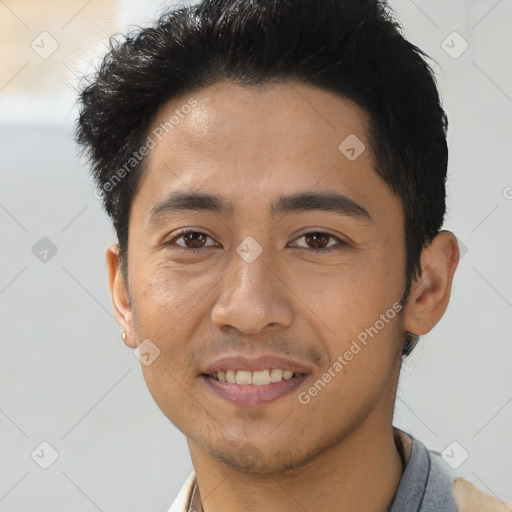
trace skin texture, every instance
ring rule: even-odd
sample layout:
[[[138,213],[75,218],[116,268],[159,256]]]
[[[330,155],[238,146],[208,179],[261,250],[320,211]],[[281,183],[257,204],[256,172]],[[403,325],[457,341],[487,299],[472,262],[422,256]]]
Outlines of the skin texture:
[[[159,348],[160,356],[150,365],[141,365],[148,388],[161,410],[186,436],[206,512],[245,510],[384,510],[394,495],[403,469],[393,438],[392,417],[405,331],[424,335],[440,320],[447,306],[459,253],[453,233],[442,231],[422,253],[422,277],[415,280],[405,309],[391,319],[306,406],[297,399],[300,392],[307,391],[350,347],[356,337],[401,300],[405,283],[405,243],[401,202],[376,173],[367,135],[369,119],[365,112],[349,100],[306,84],[290,83],[255,88],[223,83],[188,93],[165,104],[153,120],[152,129],[166,120],[193,96],[199,103],[150,151],[144,176],[133,199],[129,222],[127,283],[120,268],[117,245],[107,249],[110,290],[118,324],[127,335],[125,345],[134,348],[147,338]],[[216,357],[229,353],[282,355],[303,363],[311,372],[300,388],[272,402],[256,407],[237,406],[211,391],[200,374]],[[334,191],[346,196],[369,212],[370,219],[318,211],[293,212],[272,217],[267,205],[281,194]],[[175,191],[212,193],[233,201],[233,215],[203,211],[183,211],[160,215],[157,221],[150,221],[151,210]],[[356,160],[350,162],[337,147],[349,134],[355,134],[367,147]],[[235,250],[248,235],[255,239],[263,252],[249,264]],[[199,239],[177,238],[181,227],[208,235]],[[305,233],[328,233],[318,243]],[[198,247],[196,254],[179,250]]]

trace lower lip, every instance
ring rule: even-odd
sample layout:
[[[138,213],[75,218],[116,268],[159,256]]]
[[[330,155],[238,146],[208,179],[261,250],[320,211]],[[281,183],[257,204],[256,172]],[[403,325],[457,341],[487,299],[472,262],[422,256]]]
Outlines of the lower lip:
[[[201,377],[210,387],[223,398],[236,405],[254,407],[272,402],[290,393],[299,387],[306,379],[309,376],[305,374],[300,374],[295,377],[277,382],[272,382],[265,385],[242,385],[219,381],[203,374]]]

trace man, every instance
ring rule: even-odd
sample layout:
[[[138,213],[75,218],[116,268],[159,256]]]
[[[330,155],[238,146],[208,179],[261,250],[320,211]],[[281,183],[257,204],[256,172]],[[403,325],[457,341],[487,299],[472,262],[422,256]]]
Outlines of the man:
[[[91,158],[93,173],[120,242],[107,250],[109,284],[115,312],[126,346],[139,349],[147,387],[164,414],[186,436],[194,469],[170,510],[175,511],[434,511],[506,510],[506,505],[459,478],[454,482],[444,471],[443,462],[412,436],[393,427],[392,417],[401,363],[422,334],[429,332],[445,313],[459,254],[455,235],[441,229],[445,210],[446,120],[431,71],[418,49],[404,39],[386,6],[376,1],[304,0],[212,0],[164,14],[154,27],[143,29],[114,44],[99,71],[82,92],[77,138]]]

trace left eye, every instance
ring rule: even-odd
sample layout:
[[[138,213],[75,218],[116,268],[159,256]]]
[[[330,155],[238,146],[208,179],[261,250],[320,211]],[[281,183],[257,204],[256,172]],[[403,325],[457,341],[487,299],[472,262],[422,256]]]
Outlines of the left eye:
[[[323,252],[328,252],[331,250],[330,247],[338,245],[347,245],[344,241],[337,237],[329,233],[321,232],[309,232],[299,236],[296,240],[304,239],[307,244],[313,245],[313,247],[301,246],[297,246],[298,248],[303,249],[307,249],[312,251]],[[332,244],[328,247],[329,239],[333,239],[336,243]]]

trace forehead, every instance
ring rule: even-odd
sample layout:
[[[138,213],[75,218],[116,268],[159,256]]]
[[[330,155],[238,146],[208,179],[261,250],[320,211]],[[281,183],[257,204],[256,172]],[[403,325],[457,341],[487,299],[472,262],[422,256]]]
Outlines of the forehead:
[[[363,202],[373,194],[372,188],[387,188],[375,172],[373,159],[368,140],[369,117],[366,112],[350,100],[339,95],[310,85],[290,82],[270,86],[246,87],[230,83],[221,83],[185,94],[164,104],[154,118],[148,133],[156,142],[147,158],[145,172],[135,199],[147,203],[146,213],[156,203],[163,200],[171,190],[201,190],[226,196],[236,196],[243,202],[253,205],[267,198],[270,204],[278,190],[292,193],[316,188],[335,189]],[[356,158],[348,158],[344,151],[349,146],[356,149]]]
[[[165,146],[170,151],[185,147],[205,156],[216,156],[221,148],[228,148],[247,153],[259,142],[265,143],[265,147],[271,149],[287,142],[289,154],[316,146],[323,140],[325,148],[329,143],[332,150],[338,151],[338,144],[350,133],[365,139],[368,128],[368,114],[352,101],[337,94],[303,83],[288,82],[274,85],[244,86],[230,83],[219,83],[173,99],[162,107],[153,121],[152,131],[161,127],[173,117],[174,125],[164,134],[165,141],[157,151],[153,151],[150,158],[159,158]],[[192,98],[196,106],[188,108]],[[181,155],[174,154],[175,159]],[[265,149],[260,147],[259,152]]]

